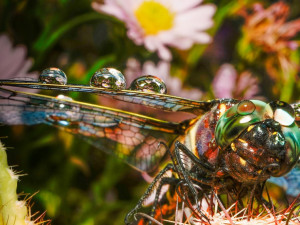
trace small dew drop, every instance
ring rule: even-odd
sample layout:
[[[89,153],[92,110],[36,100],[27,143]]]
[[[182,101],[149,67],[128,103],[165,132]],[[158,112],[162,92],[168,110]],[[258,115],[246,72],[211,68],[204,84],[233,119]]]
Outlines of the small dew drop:
[[[56,98],[62,100],[66,100],[70,101],[74,100],[70,97],[60,94],[61,95],[57,95]]]
[[[70,101],[74,100],[70,97],[69,97],[61,94],[55,97],[60,100],[66,100]],[[61,104],[60,102],[59,107],[61,109],[65,108],[65,106],[62,102]]]
[[[249,100],[243,100],[245,101],[240,102],[237,107],[237,110],[238,114],[243,115],[243,116],[246,115],[252,114],[254,112],[256,108],[254,103]]]

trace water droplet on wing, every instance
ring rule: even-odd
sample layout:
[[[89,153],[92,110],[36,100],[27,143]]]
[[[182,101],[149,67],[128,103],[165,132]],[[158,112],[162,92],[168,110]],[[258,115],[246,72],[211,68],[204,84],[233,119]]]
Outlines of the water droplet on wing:
[[[57,99],[62,100],[72,101],[74,100],[70,97],[60,94],[61,95],[56,96]],[[65,108],[65,106],[62,102],[60,105],[59,103],[59,108],[61,109]]]
[[[72,101],[73,99],[71,97],[60,94],[56,96],[57,99],[64,100]]]
[[[56,84],[65,85],[67,82],[67,77],[65,73],[60,69],[59,68],[51,67],[52,68],[48,68],[44,70],[43,70],[39,77],[39,82],[45,84]]]
[[[150,75],[145,75],[147,76],[142,76],[136,79],[132,82],[130,86],[130,90],[134,90],[139,91],[154,93],[166,94],[167,93],[167,89],[165,84],[160,78]]]
[[[104,88],[116,90],[121,90],[125,89],[126,85],[126,81],[124,75],[119,71],[113,68],[102,68],[93,75],[90,81],[90,86],[102,88]]]

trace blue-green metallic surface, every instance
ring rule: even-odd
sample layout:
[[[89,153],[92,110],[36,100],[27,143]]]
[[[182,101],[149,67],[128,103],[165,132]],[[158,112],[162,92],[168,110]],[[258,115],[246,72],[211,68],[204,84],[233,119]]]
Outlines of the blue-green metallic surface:
[[[257,100],[251,100],[254,104],[256,108],[251,114],[243,115],[237,113],[237,108],[239,104],[235,105],[225,112],[219,120],[216,126],[215,133],[216,142],[222,149],[227,147],[229,145],[246,129],[251,125],[261,121],[264,119],[264,110],[267,104],[265,102]]]
[[[300,154],[300,131],[298,127],[295,122],[292,125],[288,126],[282,126],[282,131],[284,135],[285,139],[289,146],[286,150],[286,155],[285,160],[281,167],[280,171],[275,175],[273,173],[273,176],[277,177],[282,176],[290,171],[295,165],[298,162]]]

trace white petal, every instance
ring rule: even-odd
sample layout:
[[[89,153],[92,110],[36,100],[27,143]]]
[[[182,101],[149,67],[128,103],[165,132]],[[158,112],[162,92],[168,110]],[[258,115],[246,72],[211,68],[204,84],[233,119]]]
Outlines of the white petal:
[[[159,61],[159,63],[157,65],[158,70],[161,75],[162,73],[165,78],[170,77],[170,63],[167,61]],[[163,80],[166,81],[166,80],[167,79]]]
[[[190,38],[184,38],[186,37],[180,38],[178,36],[177,41],[174,42],[169,44],[171,46],[173,46],[183,50],[191,48],[194,43],[194,40]]]
[[[206,33],[202,32],[200,33],[199,31],[198,33],[193,35],[193,40],[194,38],[195,42],[200,43],[204,43],[202,44],[206,43],[210,43],[211,41],[211,37]]]
[[[155,64],[153,64],[155,63],[151,61],[147,61],[143,64],[143,68],[142,71],[143,75],[151,75],[158,76],[156,75],[160,73],[159,72]]]
[[[100,5],[99,3],[93,2],[92,5],[93,9],[100,12],[115,16],[117,18],[123,21],[124,21],[126,17],[123,11],[116,7],[115,7],[108,5]]]
[[[171,8],[173,12],[181,12],[186,10],[190,10],[188,9],[195,7],[200,4],[203,0],[189,0],[185,1],[181,0],[172,0],[172,4],[170,4],[170,8]]]
[[[147,49],[152,52],[156,50],[157,48],[155,37],[150,36],[146,36],[148,37],[145,37],[144,44]]]
[[[142,32],[139,28],[139,27],[133,25],[129,25],[131,26],[128,26],[127,36],[134,41],[136,45],[142,45],[144,40],[144,36]]]
[[[158,51],[158,56],[162,59],[166,61],[171,61],[172,57],[171,53],[164,45],[160,45],[162,46],[159,46]]]
[[[190,29],[194,29],[201,30],[210,28],[213,24],[212,17],[214,15],[216,8],[215,6],[211,4],[207,4],[207,5],[196,8],[191,10],[187,13],[182,14],[178,15],[175,19],[175,22],[176,26],[184,27],[185,30]]]
[[[126,78],[126,82],[129,86],[133,80],[142,75],[141,65],[139,61],[137,59],[133,58],[129,58],[126,63],[126,69],[124,70],[124,74]]]
[[[12,50],[6,57],[2,62],[3,63],[1,66],[1,73],[4,73],[7,78],[11,78],[15,77],[18,71],[18,70],[22,68],[26,62],[25,60],[27,50],[26,49],[24,46],[17,46],[16,48],[12,49]]]
[[[11,53],[13,51],[12,46],[12,44],[7,35],[1,35],[0,38],[0,50],[1,48],[0,55],[0,71],[4,72],[4,68],[7,63],[10,59],[8,59],[8,57]]]
[[[28,59],[24,62],[24,63],[22,67],[18,69],[17,73],[16,71],[15,77],[19,77],[23,78],[28,76],[25,75],[27,75],[27,71],[31,68],[33,61],[34,60]]]
[[[158,55],[162,60],[169,61],[172,59],[172,56],[169,50],[167,49],[159,38],[154,36],[149,36],[145,38],[145,43],[144,41],[145,46],[149,51],[153,51],[157,50],[158,51]]]

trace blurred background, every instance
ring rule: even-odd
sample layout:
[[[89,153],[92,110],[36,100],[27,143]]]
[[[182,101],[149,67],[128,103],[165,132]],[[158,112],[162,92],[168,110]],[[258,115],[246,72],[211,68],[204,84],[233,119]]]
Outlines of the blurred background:
[[[169,94],[200,100],[223,98],[281,100],[292,103],[300,99],[299,65],[300,53],[300,9],[298,0],[282,1],[221,0],[215,1],[190,0],[185,2],[177,0],[108,0],[93,2],[89,0],[50,0],[46,1],[28,0],[0,0],[0,79],[23,77],[37,77],[42,70],[51,67],[58,67],[68,75],[68,83],[81,84],[89,84],[90,77],[99,69],[105,67],[113,67],[121,71],[125,76],[129,85],[131,81],[139,76],[149,74],[158,76],[165,81]],[[133,208],[148,185],[141,174],[119,160],[100,151],[73,136],[44,125],[34,127],[18,126],[11,127],[0,126],[1,141],[8,147],[8,162],[24,175],[20,180],[18,188],[19,192],[34,194],[32,212],[45,213],[44,220],[51,219],[53,224],[123,224],[124,215]],[[126,110],[145,113],[145,109],[93,96],[72,93],[70,97],[96,104],[108,105]],[[179,120],[183,117],[167,114],[159,117],[169,120]],[[151,117],[159,116],[153,111],[146,111]]]

